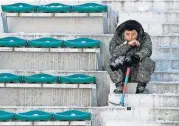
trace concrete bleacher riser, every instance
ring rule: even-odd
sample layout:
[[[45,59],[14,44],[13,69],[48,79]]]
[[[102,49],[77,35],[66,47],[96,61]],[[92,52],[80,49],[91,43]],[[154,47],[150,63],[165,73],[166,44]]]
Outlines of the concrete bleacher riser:
[[[56,18],[21,18],[17,17],[14,18],[10,17],[9,19],[8,17],[9,31],[9,32],[13,33],[18,32],[33,33],[37,32],[42,33],[48,32],[53,33],[57,33],[80,34],[80,33],[87,34],[93,33],[96,34],[102,34],[103,32],[103,18],[93,17],[94,18],[88,17],[82,17],[78,18],[74,17],[68,18],[67,17],[61,18],[62,17]],[[28,22],[28,25],[25,24]],[[55,22],[60,22],[58,23]],[[87,26],[89,27],[86,27]]]
[[[155,81],[160,82],[160,81],[165,82],[169,82],[174,81],[172,82],[179,81],[178,75],[179,77],[179,72],[177,71],[155,71],[151,78],[151,81]]]
[[[96,89],[74,88],[70,88],[70,89],[67,87],[62,89],[60,88],[54,88],[40,87],[38,86],[34,88],[25,87],[21,88],[13,87],[9,87],[7,86],[3,88],[3,87],[0,88],[1,92],[0,93],[0,98],[4,106],[13,105],[21,106],[26,105],[26,106],[31,105],[33,106],[38,105],[43,105],[60,106],[76,105],[81,106],[89,106],[93,105],[94,106],[98,105],[99,106],[103,106],[107,105],[107,102],[109,91],[108,92],[109,87],[108,83],[110,82],[107,72],[103,71],[99,72],[95,71],[88,71],[90,72],[80,71],[51,71],[23,71],[13,70],[15,71],[9,70],[1,70],[0,72],[9,72],[14,74],[23,75],[30,75],[39,73],[43,72],[49,74],[57,76],[64,76],[71,75],[76,73],[85,74],[96,77]],[[6,94],[8,93],[9,95]],[[47,101],[48,98],[48,103]]]
[[[152,82],[148,84],[147,87],[150,91],[151,93],[158,94],[178,94],[179,90],[179,82],[157,82],[159,83],[155,82]]]
[[[166,59],[162,59],[160,60],[155,60],[155,64],[156,70],[164,70],[162,71],[167,70],[173,69],[178,70],[179,70],[179,60],[175,59],[177,60],[166,60],[168,59],[164,60]]]
[[[169,47],[165,48],[166,47],[162,48],[159,47],[158,49],[154,50],[155,54],[158,54],[157,57],[154,58],[156,59],[157,58],[164,59],[164,61],[167,56],[169,59],[174,58],[172,59],[178,58],[179,54],[178,56],[178,50],[179,48],[177,47],[173,47],[169,48],[171,47],[167,48]],[[154,55],[153,53],[153,56],[156,56]]]
[[[95,99],[92,99],[92,89],[84,89],[79,88],[79,89],[67,88],[63,89],[61,88],[55,89],[57,88],[9,88],[5,87],[7,88],[0,88],[1,94],[0,92],[1,105],[8,106],[6,105],[21,106],[35,106],[33,105],[40,106],[48,105],[51,106],[91,106],[92,104],[92,100],[95,102]]]
[[[98,66],[97,61],[97,57],[95,52],[90,53],[86,52],[62,52],[61,53],[55,52],[16,52],[13,51],[9,52],[1,52],[0,55],[1,58],[0,69],[11,69],[30,70],[86,70],[88,71],[97,70]],[[72,62],[73,64],[73,65],[71,64]],[[70,63],[69,61],[70,58]]]

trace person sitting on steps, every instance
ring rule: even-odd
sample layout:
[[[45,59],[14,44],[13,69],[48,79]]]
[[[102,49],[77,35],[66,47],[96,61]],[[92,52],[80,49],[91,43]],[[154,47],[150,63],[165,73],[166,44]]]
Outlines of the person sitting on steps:
[[[150,80],[151,76],[155,69],[155,63],[150,57],[152,54],[152,44],[151,39],[149,34],[145,32],[141,24],[138,22],[134,20],[127,20],[119,26],[118,26],[112,39],[110,42],[109,46],[109,50],[111,57],[108,64],[107,69],[109,75],[111,79],[115,84],[116,88],[114,91],[114,93],[118,94],[122,93],[123,86],[124,82],[125,74],[127,67],[131,68],[130,80],[128,81],[132,82],[136,82],[138,83],[136,91],[137,94],[142,93],[149,93],[149,91],[145,88]]]

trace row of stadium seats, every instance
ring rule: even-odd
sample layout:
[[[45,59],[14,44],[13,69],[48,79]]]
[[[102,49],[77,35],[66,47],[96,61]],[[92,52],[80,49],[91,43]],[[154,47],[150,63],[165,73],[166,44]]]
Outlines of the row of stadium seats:
[[[52,113],[36,110],[32,110],[34,111],[30,111],[23,113],[17,113],[19,114],[4,111],[0,111],[0,121],[16,121],[14,120],[23,121],[51,121],[55,120],[62,121],[78,121],[91,120],[91,113],[87,112],[83,112],[78,110],[69,110],[64,112]]]
[[[76,84],[80,83],[78,84],[86,83],[84,84],[91,83],[96,83],[96,77],[94,76],[90,76],[83,74],[75,74],[68,76],[55,76],[47,74],[36,74],[29,76],[22,76],[16,75],[9,73],[1,73],[0,76],[0,83],[13,83],[18,82],[35,83],[67,83]]]
[[[20,13],[38,12],[47,13],[67,13],[71,12],[84,13],[97,13],[107,12],[107,7],[108,6],[95,3],[87,3],[79,5],[75,5],[71,6],[72,5],[67,5],[59,3],[53,3],[45,5],[32,5],[24,3],[17,3],[13,4],[7,5],[2,5],[2,10],[3,12]]]
[[[56,48],[61,47],[78,48],[99,48],[100,46],[100,42],[99,40],[95,40],[87,38],[79,38],[72,40],[66,40],[68,41],[63,40],[59,40],[54,38],[46,37],[38,39],[32,40],[27,40],[16,37],[7,37],[3,38],[0,38],[0,47],[29,47],[46,48]]]

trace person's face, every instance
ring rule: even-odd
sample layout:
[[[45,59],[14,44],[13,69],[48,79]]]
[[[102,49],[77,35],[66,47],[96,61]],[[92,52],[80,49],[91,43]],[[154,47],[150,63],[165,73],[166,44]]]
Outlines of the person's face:
[[[127,42],[128,41],[136,40],[138,36],[138,34],[136,30],[128,31],[130,30],[125,30],[124,33],[124,38]]]

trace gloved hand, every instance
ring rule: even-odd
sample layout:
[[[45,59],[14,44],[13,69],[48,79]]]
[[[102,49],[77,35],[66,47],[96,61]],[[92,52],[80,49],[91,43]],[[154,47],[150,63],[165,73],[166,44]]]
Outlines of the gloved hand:
[[[132,64],[137,64],[140,60],[140,59],[139,55],[135,54],[131,56]]]
[[[124,64],[119,64],[121,63],[117,64],[113,62],[113,63],[110,64],[110,67],[112,71],[116,71],[124,66],[122,65]]]
[[[137,64],[140,60],[140,59],[139,55],[135,54],[131,56],[127,56],[125,59],[125,65],[129,67],[130,67],[135,64]]]
[[[114,62],[111,62],[110,67],[112,70],[113,71],[117,71],[117,70],[122,68],[123,66],[125,57],[123,56],[124,57],[119,57],[116,59],[112,61]]]

